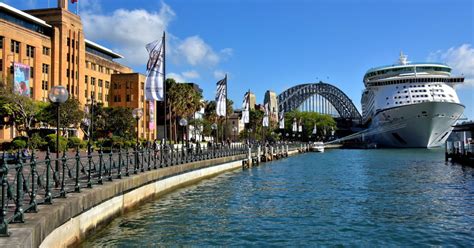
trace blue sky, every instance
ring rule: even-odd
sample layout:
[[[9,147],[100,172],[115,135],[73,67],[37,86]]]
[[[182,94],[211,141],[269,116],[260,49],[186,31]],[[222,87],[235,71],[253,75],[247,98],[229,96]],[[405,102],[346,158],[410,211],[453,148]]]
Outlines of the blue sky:
[[[164,28],[168,34],[167,74],[185,81],[196,82],[203,88],[206,100],[214,97],[215,82],[227,72],[229,76],[229,97],[240,107],[243,95],[249,89],[256,93],[258,101],[262,101],[264,93],[268,88],[279,93],[293,85],[321,80],[334,84],[345,92],[360,110],[360,96],[363,89],[362,77],[368,68],[395,63],[401,50],[408,55],[409,61],[427,61],[444,62],[453,67],[455,74],[463,74],[468,82],[457,90],[462,103],[466,105],[465,116],[474,119],[474,5],[472,0],[391,0],[387,1],[365,0],[313,0],[170,0],[166,1],[140,0],[80,0],[79,13],[84,23],[85,34],[88,38],[113,49],[126,56],[122,62],[141,72],[145,71],[146,56],[144,45],[154,39],[159,39]],[[47,7],[47,0],[8,0],[7,3],[20,9]],[[75,11],[75,6],[70,6],[71,11]],[[52,6],[57,2],[50,0]]]

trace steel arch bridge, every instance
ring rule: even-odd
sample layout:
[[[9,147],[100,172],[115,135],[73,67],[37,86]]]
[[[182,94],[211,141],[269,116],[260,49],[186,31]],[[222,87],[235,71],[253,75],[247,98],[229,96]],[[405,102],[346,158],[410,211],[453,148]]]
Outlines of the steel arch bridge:
[[[361,119],[361,115],[351,100],[346,94],[336,87],[330,84],[321,81],[317,83],[300,84],[292,87],[279,94],[277,98],[278,102],[279,111],[290,112],[300,107],[306,100],[315,95],[319,95],[326,99],[337,111],[340,117],[347,119]]]

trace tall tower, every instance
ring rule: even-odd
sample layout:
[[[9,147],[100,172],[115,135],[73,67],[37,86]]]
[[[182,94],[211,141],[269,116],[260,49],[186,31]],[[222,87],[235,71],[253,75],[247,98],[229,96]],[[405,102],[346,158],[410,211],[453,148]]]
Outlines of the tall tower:
[[[268,90],[267,90],[265,94],[264,100],[264,104],[268,103],[269,104],[270,116],[272,120],[277,120],[278,118],[278,107],[277,96],[275,92]]]
[[[85,86],[84,82],[85,74],[85,44],[83,28],[81,20],[79,16],[73,13],[68,10],[68,0],[58,0],[58,4],[57,8],[41,9],[28,10],[26,12],[45,21],[52,26],[52,45],[51,50],[52,62],[51,69],[52,75],[51,82],[51,86],[61,85],[68,89],[70,96],[75,98],[84,104],[86,100],[84,94],[78,94],[84,92]]]

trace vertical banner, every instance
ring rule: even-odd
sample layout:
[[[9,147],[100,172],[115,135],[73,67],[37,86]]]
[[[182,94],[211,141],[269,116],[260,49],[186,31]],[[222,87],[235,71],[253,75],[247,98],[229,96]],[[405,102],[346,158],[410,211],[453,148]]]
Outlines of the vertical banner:
[[[149,125],[149,130],[155,130],[155,102],[153,101],[149,101],[149,118],[150,116]]]
[[[30,91],[30,85],[29,81],[30,77],[30,66],[18,63],[14,63],[14,93],[18,94],[19,95],[30,97],[31,92]]]
[[[145,100],[164,101],[164,85],[165,81],[164,74],[164,61],[165,57],[164,50],[164,38],[161,42],[155,41],[146,45],[146,48],[149,53],[149,59],[147,63],[147,75],[145,85]]]

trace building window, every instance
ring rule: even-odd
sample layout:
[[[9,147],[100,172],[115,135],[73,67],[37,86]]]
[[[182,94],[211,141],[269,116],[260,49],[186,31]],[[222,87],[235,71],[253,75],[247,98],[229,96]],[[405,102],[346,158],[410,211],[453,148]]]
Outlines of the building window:
[[[128,93],[126,96],[126,102],[130,102],[130,96]]]
[[[85,65],[86,63],[86,68],[89,68],[89,61],[86,61]]]
[[[86,74],[85,79],[85,83],[87,86],[88,82],[88,76]]]
[[[75,48],[75,40],[73,38],[72,43],[72,48]]]
[[[92,77],[91,78],[91,85],[95,85],[96,78]]]
[[[77,80],[79,77],[78,71],[76,71],[76,76],[75,74]]]
[[[66,57],[68,63],[70,60],[70,53],[67,53],[67,59]]]
[[[2,36],[0,36],[0,49],[4,48],[3,47],[4,41],[4,37]]]
[[[74,55],[71,55],[71,59],[70,62],[74,64]]]
[[[83,91],[85,92],[85,95],[84,95],[86,99],[88,97],[87,90]]]
[[[106,81],[105,82],[105,88],[107,88],[107,90],[110,86],[110,82]]]
[[[46,74],[50,73],[49,72],[49,65],[47,64],[43,64],[42,67],[42,72]]]
[[[35,58],[34,57],[35,47],[28,45],[26,47],[26,53],[27,57]]]
[[[141,88],[143,91],[144,87],[144,82],[141,82]]]
[[[70,46],[70,38],[68,36],[67,41],[67,46]]]
[[[95,71],[96,69],[96,64],[92,63],[91,64],[91,69]]]
[[[14,53],[19,53],[20,47],[20,42],[13,40],[11,40],[11,52]]]
[[[91,98],[94,99],[95,99],[95,92],[93,91],[91,91]]]
[[[30,67],[30,78],[34,78],[34,67]]]
[[[45,55],[49,56],[50,54],[50,48],[46,47],[43,47],[43,55]]]
[[[98,99],[101,100],[102,100],[102,95],[103,97],[102,93],[98,93]]]
[[[66,75],[69,79],[70,76],[70,72],[69,69],[66,69]]]
[[[103,86],[103,81],[104,80],[100,79],[98,81],[98,86],[101,87]]]
[[[106,68],[106,74],[110,74],[110,69],[108,68]]]
[[[42,83],[42,90],[48,90],[48,81],[43,80]]]
[[[3,61],[4,60],[0,59],[0,71],[3,71]]]

